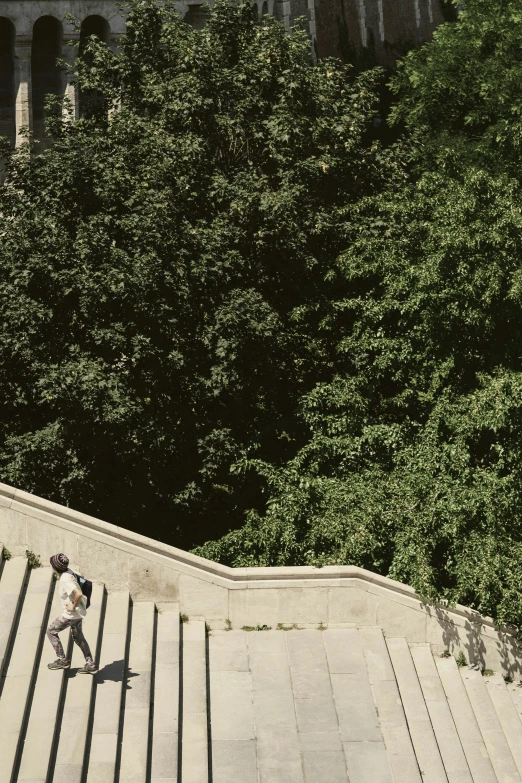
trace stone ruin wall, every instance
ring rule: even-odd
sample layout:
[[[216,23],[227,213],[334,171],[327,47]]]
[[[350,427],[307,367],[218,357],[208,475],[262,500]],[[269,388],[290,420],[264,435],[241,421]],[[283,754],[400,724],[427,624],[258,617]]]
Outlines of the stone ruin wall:
[[[56,59],[60,57],[72,63],[78,49],[67,45],[71,41],[78,42],[82,36],[96,34],[110,46],[116,47],[118,39],[125,29],[125,21],[112,0],[0,0],[0,135],[7,136],[14,145],[22,144],[21,128],[28,128],[44,148],[44,99],[46,94],[66,95],[72,104],[74,116],[78,117],[81,111],[80,100],[70,76],[56,66]],[[282,21],[289,32],[297,19],[304,17],[316,57],[334,56],[363,65],[392,65],[396,56],[412,46],[430,39],[434,29],[443,21],[440,4],[443,0],[256,0],[257,16],[269,14]],[[198,29],[204,25],[205,14],[200,1],[179,0],[175,4],[184,19]],[[80,33],[67,18],[69,14],[82,23]]]
[[[436,27],[445,22],[442,10],[442,0],[315,0],[315,25],[316,51],[318,57],[335,56],[347,61],[358,62],[362,67],[378,64],[391,67],[397,58],[413,47],[430,40]]]

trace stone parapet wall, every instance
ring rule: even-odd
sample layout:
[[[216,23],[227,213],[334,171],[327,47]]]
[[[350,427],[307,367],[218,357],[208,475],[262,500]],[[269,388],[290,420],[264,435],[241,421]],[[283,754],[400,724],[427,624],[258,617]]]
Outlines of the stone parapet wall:
[[[411,643],[430,643],[434,652],[463,650],[468,660],[513,677],[522,674],[522,656],[514,636],[505,629],[497,630],[492,620],[462,606],[446,609],[424,604],[409,586],[353,566],[262,568],[229,568],[0,483],[0,540],[16,556],[28,549],[41,557],[43,562],[60,550],[69,556],[72,567],[96,582],[104,582],[109,592],[129,588],[133,600],[179,601],[181,612],[189,616],[204,616],[213,628],[260,626],[296,625],[300,627],[335,626],[380,626],[387,636],[404,637]]]

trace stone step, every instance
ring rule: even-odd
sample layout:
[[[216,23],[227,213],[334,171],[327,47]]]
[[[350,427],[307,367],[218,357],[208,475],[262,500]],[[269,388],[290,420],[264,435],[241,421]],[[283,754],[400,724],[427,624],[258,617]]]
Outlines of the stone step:
[[[31,686],[38,652],[47,615],[51,584],[51,567],[45,567],[31,571],[9,664],[4,675],[4,682],[0,698],[0,783],[10,783],[16,761],[18,747]]]
[[[24,582],[27,571],[27,559],[20,557],[14,557],[4,562],[0,582],[0,678],[3,673],[4,664],[12,639],[15,624],[20,608]],[[2,551],[2,545],[0,545],[0,554]]]
[[[335,704],[350,783],[364,783],[369,780],[375,783],[392,783],[392,776],[366,665],[362,640],[357,629],[337,630],[333,629],[322,632],[326,651]]]
[[[447,777],[424,698],[413,662],[408,644],[405,638],[387,638],[386,641],[408,725],[413,745],[424,783],[442,783],[447,781]]]
[[[510,696],[512,700],[518,715],[522,721],[522,679],[517,679],[507,684],[507,689]]]
[[[422,783],[421,774],[413,746],[388,649],[381,628],[366,627],[359,630],[369,678],[382,732],[394,783]]]
[[[50,671],[46,664],[56,656],[44,636],[53,586],[49,567],[27,573],[24,557],[5,562],[0,579],[0,596],[16,596],[8,623],[16,628],[0,694],[0,783],[148,783],[297,783],[522,783],[522,685],[505,682],[499,674],[484,677],[475,669],[458,670],[455,659],[434,657],[428,644],[408,644],[405,638],[387,638],[378,627],[248,631],[211,631],[208,638],[202,617],[180,624],[178,604],[130,603],[128,591],[111,593],[105,599],[102,585],[96,585],[83,630],[95,655],[98,649],[100,673],[94,678],[76,673],[84,661],[81,651],[68,640],[73,664],[66,672]],[[57,594],[53,597],[50,620],[60,612]],[[61,639],[65,648],[70,634],[65,631]]]
[[[197,618],[193,618],[182,624],[182,732],[181,755],[181,779],[183,783],[209,783],[207,709],[207,665],[205,620]]]
[[[429,644],[424,645],[411,645],[410,650],[418,678],[449,783],[473,783],[473,781],[444,690]]]
[[[235,775],[244,783],[257,783],[258,779],[257,771],[254,722],[252,677],[248,664],[247,635],[246,631],[213,632],[208,641],[209,659],[210,711],[212,746],[212,767],[214,783],[228,783]]]
[[[484,677],[484,681],[498,718],[512,754],[519,773],[522,774],[522,721],[508,690],[505,682],[503,678],[498,672],[493,675]]]
[[[434,659],[445,694],[474,783],[498,783],[487,749],[461,677],[455,659],[451,656]]]
[[[322,631],[312,629],[284,632],[286,637],[301,755],[306,783],[323,783],[327,780],[331,783],[345,783],[349,780],[331,682]]]
[[[63,702],[62,713],[55,731],[53,745],[56,749],[56,760],[51,759],[48,783],[80,783],[82,778],[90,712],[93,692],[95,686],[94,677],[87,675],[77,675],[78,669],[84,665],[84,656],[76,644],[72,648],[71,668],[66,672],[65,687],[65,697]],[[103,613],[104,595],[104,585],[94,584],[90,607],[82,624],[82,628],[96,662],[96,652],[99,648],[101,633],[101,618]],[[57,671],[49,674],[58,675]]]
[[[155,668],[153,706],[153,731],[151,759],[151,783],[178,783],[178,751],[180,658],[179,651],[180,631],[179,604],[164,603],[157,606],[157,623]]]
[[[114,783],[118,751],[122,690],[127,684],[125,678],[125,660],[129,613],[129,593],[125,591],[108,593],[107,598],[99,665],[99,672],[95,677],[96,687],[91,742],[87,774],[87,783]]]
[[[464,667],[459,671],[484,741],[494,770],[499,783],[520,783],[521,779],[507,741],[487,689],[481,671],[470,668]]]
[[[58,718],[60,696],[63,688],[67,670],[55,671],[48,669],[48,663],[56,658],[53,648],[45,638],[30,711],[17,781],[39,781],[45,783],[48,774],[56,722]],[[57,583],[54,590],[54,596],[49,617],[49,622],[59,615],[61,607]],[[67,656],[69,633],[63,633],[62,643]]]
[[[246,632],[248,655],[248,662],[244,654],[239,664],[241,672],[250,668],[252,683],[254,721],[256,729],[257,763],[260,783],[304,783],[304,776],[301,758],[294,701],[287,649],[287,633],[283,631],[270,630]],[[326,751],[332,747],[327,743],[328,735],[318,733],[315,735],[309,734],[309,738],[314,744],[311,749],[321,743]],[[334,750],[341,747],[339,739]]]
[[[151,602],[135,602],[132,607],[132,623],[128,662],[125,674],[127,682],[126,686],[120,772],[119,779],[120,783],[146,783],[151,705],[151,682],[155,612],[155,605]]]

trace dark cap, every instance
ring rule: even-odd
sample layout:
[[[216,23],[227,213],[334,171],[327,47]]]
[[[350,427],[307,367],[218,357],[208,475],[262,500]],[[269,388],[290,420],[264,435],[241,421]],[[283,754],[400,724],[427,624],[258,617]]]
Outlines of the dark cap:
[[[50,561],[53,568],[58,572],[63,573],[67,571],[69,566],[69,560],[67,556],[63,553],[59,553],[59,554],[51,556]]]

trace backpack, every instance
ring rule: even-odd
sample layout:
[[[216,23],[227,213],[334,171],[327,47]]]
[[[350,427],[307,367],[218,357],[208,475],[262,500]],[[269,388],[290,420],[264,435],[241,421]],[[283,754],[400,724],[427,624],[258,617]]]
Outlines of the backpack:
[[[92,589],[92,581],[86,579],[73,571],[73,574],[83,594],[86,598],[86,608],[88,609],[90,605],[91,601]]]

